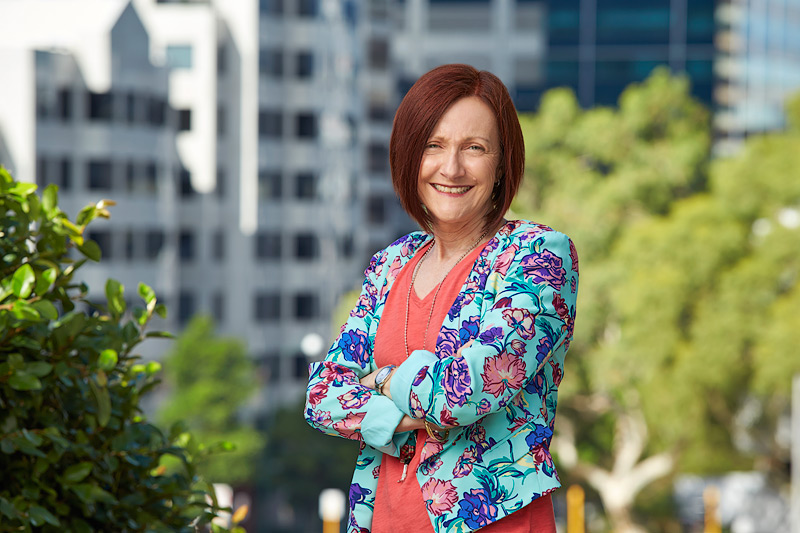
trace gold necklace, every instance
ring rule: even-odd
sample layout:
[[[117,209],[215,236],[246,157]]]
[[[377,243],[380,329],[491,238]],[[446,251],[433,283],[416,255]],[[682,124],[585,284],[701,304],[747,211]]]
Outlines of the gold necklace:
[[[434,293],[423,339],[423,343],[422,350],[426,349],[427,335],[435,304],[438,293],[451,271],[471,252],[476,248],[488,233],[487,229],[471,247],[462,254],[456,262],[452,265],[438,285]],[[417,274],[420,267],[435,244],[435,236],[433,241],[413,270],[406,301],[404,332],[404,342],[406,358],[410,356],[407,337],[410,308],[410,297]]]

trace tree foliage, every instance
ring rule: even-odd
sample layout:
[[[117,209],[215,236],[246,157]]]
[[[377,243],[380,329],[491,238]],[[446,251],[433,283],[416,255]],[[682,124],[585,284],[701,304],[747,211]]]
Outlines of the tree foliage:
[[[561,89],[547,93],[537,114],[522,118],[529,169],[514,208],[515,214],[549,224],[572,235],[580,256],[581,280],[575,336],[561,392],[555,447],[570,476],[587,481],[599,493],[617,531],[636,530],[629,513],[637,494],[658,478],[671,472],[717,473],[734,468],[766,468],[777,475],[785,469],[789,450],[775,438],[778,419],[787,412],[791,374],[800,371],[800,359],[793,353],[800,336],[792,321],[800,307],[797,211],[800,206],[800,176],[795,162],[800,140],[798,128],[748,140],[741,153],[726,159],[711,160],[709,113],[689,96],[687,80],[659,69],[645,82],[626,89],[617,108],[580,109],[572,92]],[[795,100],[786,107],[796,115],[800,100]]]
[[[83,237],[87,225],[98,217],[108,217],[108,200],[82,209],[74,223],[58,208],[57,187],[50,185],[39,198],[34,184],[17,182],[0,166],[0,432],[0,531],[195,531],[195,525],[209,523],[217,508],[207,501],[208,491],[196,475],[191,453],[181,444],[190,442],[191,436],[176,429],[167,435],[144,419],[138,402],[157,383],[158,363],[143,363],[133,350],[144,338],[165,335],[144,330],[154,315],[167,312],[150,288],[142,284],[137,289],[144,305],[127,312],[123,286],[112,279],[106,285],[107,306],[90,313],[84,311],[89,287],[75,281],[75,274],[87,259],[100,260],[99,245]],[[182,468],[167,474],[159,464],[166,455],[178,458]],[[76,247],[85,258],[73,261],[69,254]]]
[[[253,478],[253,465],[264,444],[264,438],[257,430],[242,422],[240,415],[243,406],[253,395],[258,385],[253,362],[249,358],[242,341],[215,336],[213,321],[208,317],[196,316],[178,338],[164,361],[165,381],[169,389],[168,398],[162,403],[158,418],[163,425],[168,426],[182,420],[203,446],[219,449],[226,453],[213,454],[198,462],[197,466],[204,478],[214,482],[237,484]]]

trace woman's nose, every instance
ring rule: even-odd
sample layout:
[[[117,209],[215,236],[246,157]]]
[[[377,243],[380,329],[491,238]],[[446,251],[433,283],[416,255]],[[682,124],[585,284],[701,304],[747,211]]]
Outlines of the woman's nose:
[[[464,171],[464,167],[461,155],[462,155],[460,150],[455,149],[453,150],[448,150],[444,156],[444,160],[442,163],[441,172],[443,176],[450,179],[454,179],[460,177]]]

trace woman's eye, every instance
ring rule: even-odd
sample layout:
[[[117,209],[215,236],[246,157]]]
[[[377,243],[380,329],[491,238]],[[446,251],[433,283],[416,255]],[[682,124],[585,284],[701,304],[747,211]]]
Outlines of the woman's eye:
[[[482,146],[478,145],[472,145],[468,147],[468,150],[473,151],[484,151],[484,149]]]
[[[439,146],[439,144],[435,143],[429,143],[426,145],[426,149],[438,148]]]

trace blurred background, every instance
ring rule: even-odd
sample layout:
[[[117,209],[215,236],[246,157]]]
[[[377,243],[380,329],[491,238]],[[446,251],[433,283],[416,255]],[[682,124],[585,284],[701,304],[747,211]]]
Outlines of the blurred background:
[[[553,447],[563,483],[583,490],[586,531],[729,531],[737,533],[800,532],[800,380],[792,419],[792,376],[800,372],[800,99],[800,0],[0,0],[0,162],[20,180],[58,185],[62,208],[71,215],[104,197],[116,201],[110,220],[94,223],[89,237],[101,247],[103,260],[84,269],[100,303],[105,279],[112,275],[132,291],[140,280],[153,287],[170,313],[157,327],[179,333],[178,341],[147,341],[142,355],[164,362],[165,382],[148,409],[162,425],[183,419],[206,441],[228,440],[238,447],[204,466],[208,479],[233,486],[233,502],[249,502],[248,532],[319,531],[318,498],[322,488],[348,489],[357,445],[317,435],[301,418],[308,363],[323,357],[353,303],[370,255],[415,227],[400,209],[389,179],[388,144],[394,110],[417,76],[442,63],[461,62],[496,73],[507,86],[521,115],[527,150],[526,180],[510,215],[544,222],[572,236],[580,253],[582,279],[575,339],[567,365]],[[553,497],[561,530],[567,531],[566,489]]]

